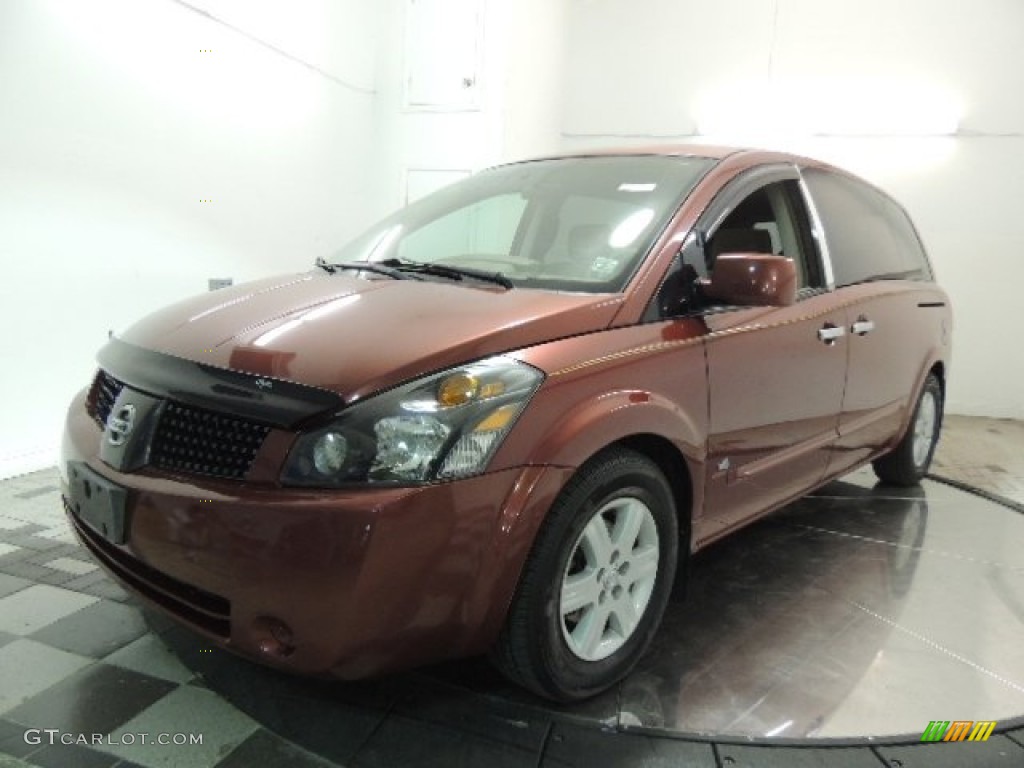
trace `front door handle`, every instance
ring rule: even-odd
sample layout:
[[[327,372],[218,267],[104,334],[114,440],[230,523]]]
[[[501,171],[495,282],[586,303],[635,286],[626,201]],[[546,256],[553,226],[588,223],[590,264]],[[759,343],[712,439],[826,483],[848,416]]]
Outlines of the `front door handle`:
[[[860,316],[851,326],[851,333],[860,336],[864,336],[874,330],[875,324],[864,316]]]
[[[827,345],[832,346],[840,338],[845,334],[845,328],[831,323],[825,323],[823,327],[818,330],[818,338]]]

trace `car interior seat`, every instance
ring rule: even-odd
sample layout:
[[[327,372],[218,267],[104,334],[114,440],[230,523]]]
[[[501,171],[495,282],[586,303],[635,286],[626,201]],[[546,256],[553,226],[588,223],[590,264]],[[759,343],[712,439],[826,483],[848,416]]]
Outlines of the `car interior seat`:
[[[773,252],[770,232],[762,229],[745,228],[741,229],[719,229],[710,240],[708,252],[708,260],[711,265],[720,253],[762,253],[769,254]]]

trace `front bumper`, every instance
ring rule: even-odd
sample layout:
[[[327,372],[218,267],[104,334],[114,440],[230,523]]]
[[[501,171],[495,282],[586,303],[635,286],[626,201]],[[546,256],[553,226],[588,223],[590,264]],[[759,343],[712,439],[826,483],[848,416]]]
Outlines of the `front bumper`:
[[[413,488],[367,488],[333,491],[287,489],[269,485],[158,473],[148,468],[124,474],[103,463],[97,454],[102,432],[86,413],[82,394],[71,404],[63,443],[61,467],[63,491],[70,521],[85,546],[125,587],[208,637],[213,643],[266,663],[300,672],[353,678],[485,650],[492,642],[501,623],[535,530],[565,478],[564,470],[531,467],[511,469],[449,483]],[[68,462],[78,462],[126,490],[126,542],[117,545],[99,534],[69,507]]]

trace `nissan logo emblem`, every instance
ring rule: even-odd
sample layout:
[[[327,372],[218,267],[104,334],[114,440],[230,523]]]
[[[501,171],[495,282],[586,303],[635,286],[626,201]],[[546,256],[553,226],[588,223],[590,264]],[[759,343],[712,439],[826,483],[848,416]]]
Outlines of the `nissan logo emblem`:
[[[134,405],[128,403],[111,412],[106,422],[107,432],[107,439],[112,446],[120,446],[124,444],[134,428],[136,409]]]

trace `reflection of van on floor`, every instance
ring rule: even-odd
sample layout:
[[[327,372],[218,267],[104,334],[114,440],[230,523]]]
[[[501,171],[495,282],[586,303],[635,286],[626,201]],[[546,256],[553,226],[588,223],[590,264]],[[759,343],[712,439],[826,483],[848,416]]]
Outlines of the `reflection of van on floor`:
[[[872,489],[836,480],[821,491],[823,496],[796,502],[769,519],[702,553],[693,567],[690,589],[701,596],[702,612],[694,613],[689,605],[666,621],[665,634],[685,638],[670,654],[662,646],[658,658],[680,660],[677,675],[644,673],[645,660],[631,677],[623,696],[637,697],[636,688],[648,679],[653,690],[642,700],[661,704],[661,723],[652,722],[656,713],[646,712],[646,723],[685,731],[793,738],[834,736],[828,729],[836,710],[847,705],[890,642],[917,570],[928,521],[928,500],[922,487],[902,489],[897,494],[882,484]],[[684,621],[687,630],[674,631]]]
[[[110,341],[99,353],[100,372],[69,409],[61,468],[70,521],[95,557],[126,586],[227,649],[294,672],[356,678],[442,659],[488,652],[507,675],[541,695],[562,701],[588,697],[621,679],[639,659],[656,631],[682,560],[706,544],[868,461],[885,481],[913,485],[928,468],[939,432],[949,354],[950,310],[905,211],[874,187],[815,161],[774,153],[683,147],[552,158],[492,168],[427,196],[373,227],[313,271],[236,286],[159,310]]]

